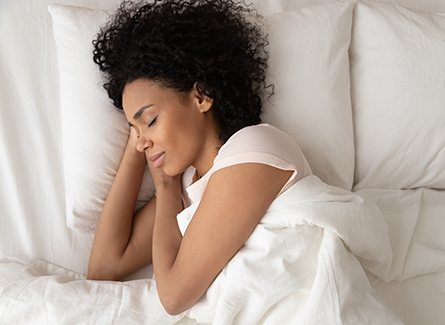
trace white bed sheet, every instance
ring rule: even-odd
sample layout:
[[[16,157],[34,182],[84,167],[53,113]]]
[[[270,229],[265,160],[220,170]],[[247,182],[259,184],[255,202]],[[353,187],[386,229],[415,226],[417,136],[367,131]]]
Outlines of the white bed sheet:
[[[22,256],[33,259],[40,259],[80,274],[86,274],[88,259],[94,233],[83,235],[69,229],[66,225],[62,151],[60,137],[59,89],[56,50],[52,32],[51,18],[47,9],[47,5],[54,2],[101,9],[108,9],[120,1],[114,0],[38,0],[1,0],[0,5],[0,256]],[[396,313],[408,324],[445,324],[444,298],[445,274],[439,267],[435,273],[410,278],[402,282],[375,283],[376,290]],[[285,0],[273,3],[263,0],[258,2],[264,14],[305,6],[313,2]],[[403,4],[414,8],[445,12],[445,3],[436,1],[394,0],[388,2]],[[434,218],[438,220],[443,219],[443,196],[433,206],[440,207]],[[425,235],[427,231],[416,225],[416,233]],[[151,272],[149,268],[135,276],[145,276]],[[430,236],[430,240],[437,244],[434,237]],[[443,256],[440,247],[438,255]],[[319,0],[318,3],[331,2]]]
[[[361,190],[355,193],[376,204],[379,208],[388,225],[389,236],[393,253],[393,260],[389,272],[383,277],[387,282],[368,273],[368,277],[375,291],[392,310],[408,325],[434,325],[445,324],[445,261],[445,191],[419,188],[410,190],[372,189]]]
[[[394,257],[388,274],[380,276],[386,281],[402,281],[420,275],[445,271],[445,191],[420,188],[412,190],[370,189],[362,190],[355,192],[360,196],[377,205],[386,221]]]
[[[380,280],[373,282],[373,288],[391,310],[395,312],[407,325],[440,325],[445,323],[445,313],[444,309],[445,303],[445,271],[442,271],[412,278],[402,282],[394,281],[387,283]]]

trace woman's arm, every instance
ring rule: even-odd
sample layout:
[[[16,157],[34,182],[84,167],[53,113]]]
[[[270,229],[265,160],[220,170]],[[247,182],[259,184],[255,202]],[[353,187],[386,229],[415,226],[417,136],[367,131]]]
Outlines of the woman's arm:
[[[293,171],[285,171],[269,166],[261,164],[250,163],[228,167],[215,172],[210,178],[205,193],[197,210],[183,238],[181,238],[176,219],[176,215],[180,210],[180,202],[177,194],[180,189],[178,180],[168,183],[161,181],[155,182],[157,189],[157,206],[153,242],[153,263],[159,297],[166,311],[171,314],[177,314],[193,306],[205,292],[215,278],[246,241],[263,216],[274,199],[291,175]],[[152,175],[155,171],[151,167]]]
[[[88,279],[103,280],[119,280],[152,262],[152,238],[156,205],[156,200],[154,196],[134,217],[134,209],[140,188],[146,163],[145,154],[137,151],[133,137],[137,136],[132,131],[118,171],[106,201],[98,223],[88,267]]]

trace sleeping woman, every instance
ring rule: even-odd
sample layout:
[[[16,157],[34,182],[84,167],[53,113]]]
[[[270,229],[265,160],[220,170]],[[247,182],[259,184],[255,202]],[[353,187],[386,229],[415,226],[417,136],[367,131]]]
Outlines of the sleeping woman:
[[[271,125],[261,123],[262,99],[268,90],[265,83],[267,64],[266,44],[256,12],[235,0],[164,0],[146,4],[125,2],[95,40],[94,60],[106,77],[105,87],[115,106],[123,110],[130,126],[130,135],[120,166],[100,217],[88,266],[88,279],[118,280],[153,262],[156,285],[161,303],[169,314],[178,314],[192,307],[203,295],[218,275],[237,253],[255,229],[272,203],[298,181],[311,174],[311,170],[296,142],[289,136]],[[156,189],[156,195],[134,216],[134,210],[144,170],[147,163]],[[192,219],[178,224],[177,215],[193,204],[198,204]]]

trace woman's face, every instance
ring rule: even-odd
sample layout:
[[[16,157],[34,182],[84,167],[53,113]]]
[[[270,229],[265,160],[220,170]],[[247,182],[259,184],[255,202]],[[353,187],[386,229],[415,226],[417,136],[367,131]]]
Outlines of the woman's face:
[[[213,117],[210,110],[214,100],[202,95],[196,86],[188,93],[180,93],[170,88],[166,88],[146,79],[139,79],[125,86],[122,99],[124,111],[129,123],[136,131],[139,136],[137,144],[137,151],[146,151],[148,159],[152,161],[154,167],[160,167],[167,175],[174,176],[183,172],[192,164],[201,173],[205,173],[211,167],[215,156],[214,152],[215,140],[218,136]],[[212,153],[208,152],[209,147]]]

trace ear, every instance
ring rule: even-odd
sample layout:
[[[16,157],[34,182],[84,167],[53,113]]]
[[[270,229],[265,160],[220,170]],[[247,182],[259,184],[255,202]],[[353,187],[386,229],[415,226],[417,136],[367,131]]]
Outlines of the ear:
[[[196,82],[193,87],[192,91],[194,95],[194,100],[195,98],[199,111],[202,113],[208,112],[211,108],[213,106],[214,100],[214,99],[207,96],[201,88],[199,84]]]

